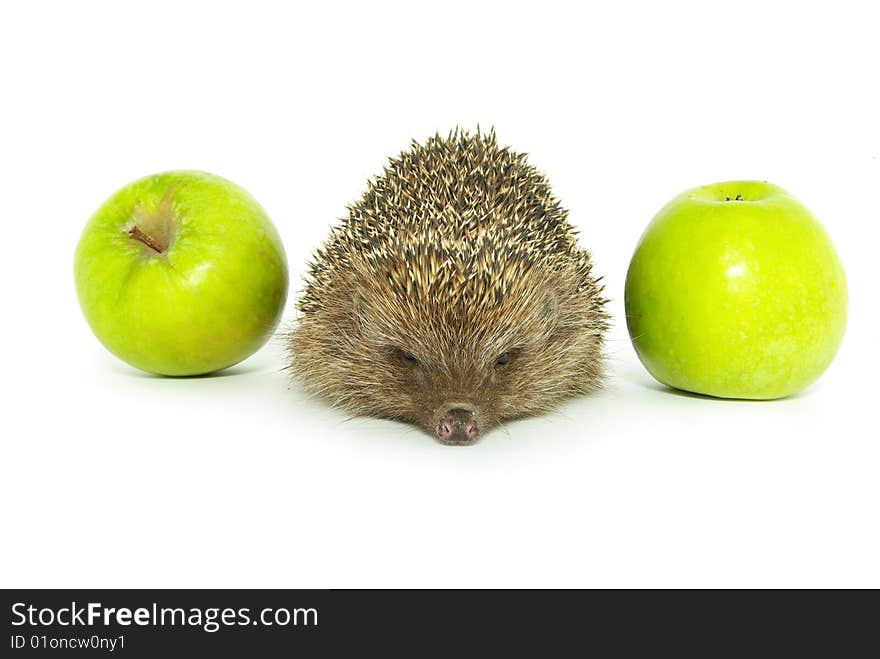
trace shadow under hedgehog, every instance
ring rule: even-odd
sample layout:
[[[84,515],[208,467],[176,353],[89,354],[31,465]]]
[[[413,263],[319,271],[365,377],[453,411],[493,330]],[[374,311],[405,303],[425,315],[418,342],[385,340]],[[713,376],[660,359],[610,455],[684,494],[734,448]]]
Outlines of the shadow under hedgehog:
[[[287,337],[291,369],[308,391],[353,414],[412,422],[447,444],[470,444],[488,429],[505,420],[546,413],[570,398],[595,390],[601,383],[603,337],[609,323],[601,287],[593,274],[589,252],[578,247],[576,234],[543,175],[526,162],[526,156],[498,146],[494,133],[455,131],[445,138],[437,135],[393,158],[316,253],[298,307],[300,315]]]

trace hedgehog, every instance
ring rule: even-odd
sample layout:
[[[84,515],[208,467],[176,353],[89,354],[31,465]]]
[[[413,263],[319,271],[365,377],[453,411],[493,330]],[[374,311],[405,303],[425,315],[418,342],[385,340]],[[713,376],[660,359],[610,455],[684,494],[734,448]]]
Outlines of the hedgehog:
[[[330,235],[308,265],[304,289],[298,301],[298,317],[285,338],[290,369],[306,390],[355,416],[381,417],[416,424],[444,444],[471,444],[486,431],[507,420],[548,413],[566,401],[597,389],[602,382],[603,337],[609,323],[599,278],[594,277],[590,253],[578,246],[577,235],[544,175],[528,163],[526,155],[498,146],[494,131],[479,131],[472,133],[457,128],[444,138],[439,133],[393,158]]]

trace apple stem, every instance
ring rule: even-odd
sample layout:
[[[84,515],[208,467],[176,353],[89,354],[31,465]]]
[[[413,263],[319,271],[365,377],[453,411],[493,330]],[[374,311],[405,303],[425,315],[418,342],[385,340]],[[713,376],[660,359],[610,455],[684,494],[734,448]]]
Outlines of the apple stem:
[[[127,232],[129,236],[141,242],[160,254],[163,254],[167,249],[167,247],[158,242],[142,230],[137,225],[133,225]]]

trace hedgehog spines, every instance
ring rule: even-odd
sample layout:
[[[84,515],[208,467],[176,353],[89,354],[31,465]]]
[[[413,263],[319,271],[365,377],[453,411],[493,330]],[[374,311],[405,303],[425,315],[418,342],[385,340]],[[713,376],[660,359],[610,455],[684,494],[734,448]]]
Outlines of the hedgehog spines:
[[[494,130],[471,133],[456,127],[445,140],[438,133],[421,145],[414,141],[411,149],[390,160],[382,175],[372,180],[360,201],[348,207],[348,217],[336,228],[311,263],[309,281],[298,307],[307,314],[321,307],[321,298],[335,269],[350,267],[354,256],[382,270],[390,261],[427,258],[425,274],[438,273],[460,261],[478,269],[469,276],[470,287],[500,285],[495,260],[486,255],[507,255],[507,262],[566,262],[584,259],[583,276],[589,278],[589,258],[577,247],[576,234],[567,219],[567,213],[552,193],[544,175],[526,163],[526,156],[498,146]],[[449,290],[481,299],[496,297],[495,291],[478,291],[460,285]],[[436,279],[430,276],[416,278],[411,284],[436,283]]]

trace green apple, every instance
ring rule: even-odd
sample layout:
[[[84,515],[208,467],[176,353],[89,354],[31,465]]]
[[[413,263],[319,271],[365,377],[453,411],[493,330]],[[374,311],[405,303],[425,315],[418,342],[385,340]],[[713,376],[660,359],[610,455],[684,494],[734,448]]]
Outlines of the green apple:
[[[725,398],[774,399],[798,392],[816,380],[832,362],[844,335],[847,313],[847,287],[844,271],[831,240],[816,218],[795,198],[775,185],[757,181],[734,181],[705,186],[686,191],[666,205],[647,227],[634,253],[626,278],[625,304],[629,334],[641,362],[657,380],[675,388]]]
[[[175,376],[204,374],[226,368],[248,357],[266,342],[278,323],[286,299],[288,282],[286,257],[279,235],[262,207],[245,190],[219,176],[197,171],[172,171],[142,178],[117,191],[97,210],[86,225],[76,250],[74,268],[77,294],[86,319],[100,342],[118,358],[144,371]]]

